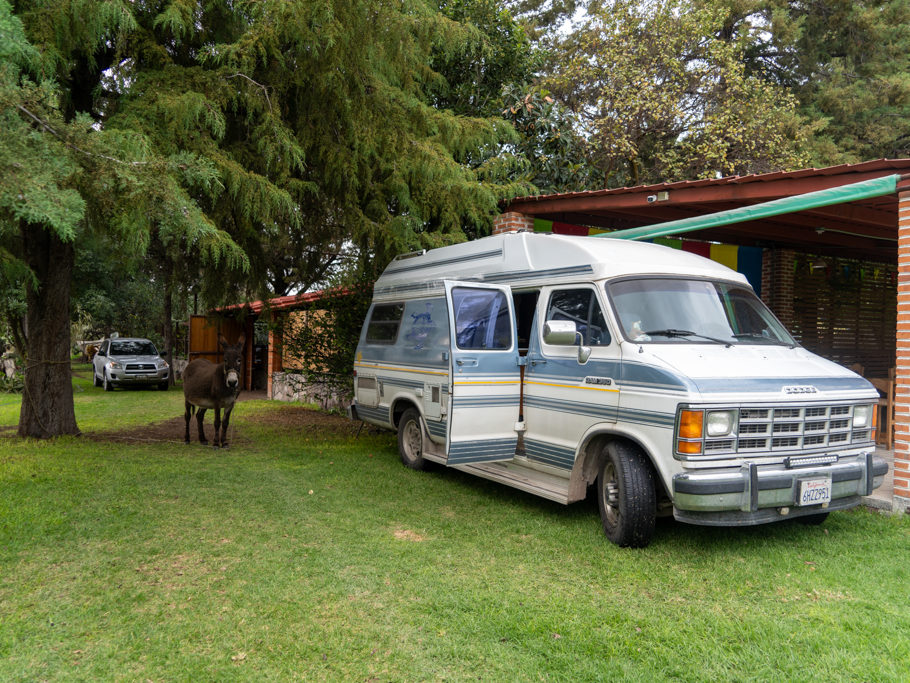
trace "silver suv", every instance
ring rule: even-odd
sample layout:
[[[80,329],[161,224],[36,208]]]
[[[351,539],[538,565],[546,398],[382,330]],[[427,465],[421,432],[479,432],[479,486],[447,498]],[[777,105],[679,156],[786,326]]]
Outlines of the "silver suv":
[[[106,391],[110,391],[119,386],[157,385],[160,390],[167,390],[170,369],[168,364],[160,355],[154,344],[149,339],[135,338],[113,338],[104,340],[92,360],[93,368],[93,386],[103,386]]]

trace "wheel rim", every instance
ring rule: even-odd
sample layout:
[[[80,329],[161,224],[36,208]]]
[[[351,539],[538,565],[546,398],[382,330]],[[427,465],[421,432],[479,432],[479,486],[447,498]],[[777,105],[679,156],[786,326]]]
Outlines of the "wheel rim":
[[[604,514],[604,518],[607,524],[612,528],[616,528],[621,519],[620,504],[620,491],[616,476],[616,472],[612,463],[607,463],[604,469],[601,495],[603,499]]]
[[[415,460],[421,456],[422,438],[419,427],[415,421],[411,420],[405,425],[403,437],[403,444],[406,457],[410,460]]]

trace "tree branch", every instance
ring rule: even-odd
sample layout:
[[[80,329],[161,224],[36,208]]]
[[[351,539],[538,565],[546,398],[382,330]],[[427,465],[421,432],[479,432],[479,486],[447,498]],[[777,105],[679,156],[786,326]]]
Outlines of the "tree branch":
[[[132,161],[128,162],[107,155],[90,152],[81,148],[67,140],[46,122],[20,104],[16,107],[24,113],[38,125],[62,141],[65,146],[86,156],[91,157],[95,157],[103,159],[127,166],[145,166],[151,162]]]

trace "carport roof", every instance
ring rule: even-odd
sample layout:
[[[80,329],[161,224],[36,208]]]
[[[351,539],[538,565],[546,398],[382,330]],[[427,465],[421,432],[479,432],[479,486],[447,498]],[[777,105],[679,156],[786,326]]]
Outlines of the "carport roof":
[[[686,235],[698,239],[750,246],[793,248],[797,250],[891,262],[897,261],[897,192],[910,188],[910,159],[883,159],[862,163],[706,180],[686,181],[562,194],[521,197],[509,201],[505,209],[541,219],[611,229],[627,229],[713,213],[896,174],[902,175],[895,193],[832,206],[820,207],[753,221],[704,229]]]

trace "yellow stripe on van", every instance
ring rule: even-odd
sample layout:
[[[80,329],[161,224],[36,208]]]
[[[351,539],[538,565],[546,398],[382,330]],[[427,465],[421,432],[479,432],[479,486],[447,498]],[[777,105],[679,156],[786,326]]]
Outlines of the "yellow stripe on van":
[[[432,371],[388,365],[383,365],[360,363],[354,363],[355,367],[367,368],[394,371],[441,376],[448,376],[449,373],[445,371]]]
[[[455,381],[454,384],[457,385],[518,385],[519,383],[515,381],[485,381],[480,380],[476,381]]]
[[[533,384],[533,385],[553,387],[590,390],[619,393],[619,389],[610,388],[606,388],[598,386],[576,385],[571,385],[550,383],[526,381],[527,386]]]

